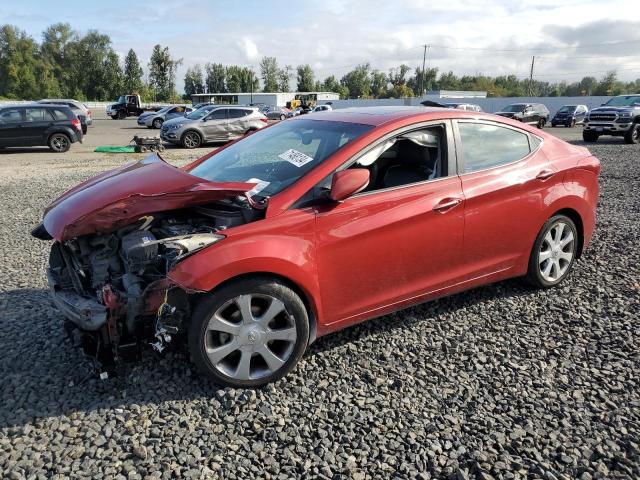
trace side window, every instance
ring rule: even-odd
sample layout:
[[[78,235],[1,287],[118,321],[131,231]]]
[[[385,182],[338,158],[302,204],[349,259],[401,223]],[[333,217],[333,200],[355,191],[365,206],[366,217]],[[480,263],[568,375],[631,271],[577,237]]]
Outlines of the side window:
[[[229,109],[229,119],[233,119],[240,118],[246,116],[246,110],[240,109]]]
[[[212,111],[207,118],[207,120],[217,120],[226,119],[227,117],[227,113],[228,109],[223,108],[219,108]]]
[[[426,181],[447,176],[446,133],[445,127],[438,125],[408,132],[386,140],[376,146],[356,161],[350,168],[368,168],[370,175],[370,181],[365,192],[398,187]]]
[[[51,117],[48,112],[48,110],[43,108],[26,108],[26,122],[35,122],[50,121]]]
[[[469,173],[510,163],[522,159],[530,153],[529,140],[526,134],[512,129],[483,123],[459,122],[458,126],[465,166],[464,173]]]
[[[8,109],[0,112],[0,120],[4,123],[18,123],[22,121],[22,113],[20,109]]]

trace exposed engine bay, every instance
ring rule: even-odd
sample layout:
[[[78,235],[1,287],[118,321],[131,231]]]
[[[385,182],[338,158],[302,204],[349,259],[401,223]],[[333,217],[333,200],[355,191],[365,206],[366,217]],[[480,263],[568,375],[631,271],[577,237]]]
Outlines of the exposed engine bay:
[[[63,242],[55,242],[51,248],[48,276],[54,302],[67,318],[69,330],[80,342],[85,353],[92,358],[97,369],[102,373],[122,361],[139,359],[143,346],[150,345],[158,352],[162,352],[178,336],[182,335],[190,316],[192,295],[167,279],[167,273],[182,259],[224,238],[224,230],[262,218],[263,212],[239,201],[226,199],[210,204],[143,216],[136,222],[111,233],[86,235]]]

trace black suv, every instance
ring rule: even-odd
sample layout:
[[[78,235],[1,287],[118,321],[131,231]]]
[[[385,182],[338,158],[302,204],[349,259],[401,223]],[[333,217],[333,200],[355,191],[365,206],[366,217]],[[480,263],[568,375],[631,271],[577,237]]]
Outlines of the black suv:
[[[55,152],[66,152],[70,147],[71,143],[82,142],[83,135],[80,121],[68,106],[61,105],[26,104],[24,105],[0,105],[0,148],[9,147],[42,146],[47,146]]]
[[[546,106],[542,104],[532,103],[515,103],[507,106],[495,114],[513,119],[525,123],[535,125],[539,128],[543,128],[549,120],[550,113]]]
[[[632,144],[640,143],[640,94],[633,95],[620,95],[612,98],[600,107],[591,110],[584,122],[583,136],[584,142],[596,142],[601,135],[619,136],[623,136],[626,142]]]

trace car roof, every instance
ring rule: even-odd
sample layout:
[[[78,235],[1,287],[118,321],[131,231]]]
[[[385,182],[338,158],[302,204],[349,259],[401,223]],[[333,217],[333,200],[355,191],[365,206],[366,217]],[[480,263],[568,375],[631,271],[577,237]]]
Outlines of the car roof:
[[[459,110],[437,107],[409,106],[378,106],[374,107],[355,107],[349,108],[328,110],[321,116],[313,120],[332,121],[350,123],[356,123],[377,126],[394,121],[416,117],[421,117],[424,121],[451,118],[479,118],[496,120],[494,116],[473,111]],[[303,120],[308,117],[302,116],[300,117],[294,117],[291,121]]]

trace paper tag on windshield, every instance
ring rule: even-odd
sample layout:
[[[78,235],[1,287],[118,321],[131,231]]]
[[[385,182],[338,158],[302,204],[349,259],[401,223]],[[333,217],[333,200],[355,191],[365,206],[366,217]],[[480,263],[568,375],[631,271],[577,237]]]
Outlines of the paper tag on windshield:
[[[305,154],[293,149],[290,149],[277,156],[280,158],[291,163],[296,166],[300,167],[308,163],[313,160],[313,158]]]
[[[256,186],[252,189],[247,192],[248,196],[253,196],[257,194],[265,188],[270,184],[270,182],[261,180],[257,178],[252,178],[246,181],[246,183],[256,183]]]

